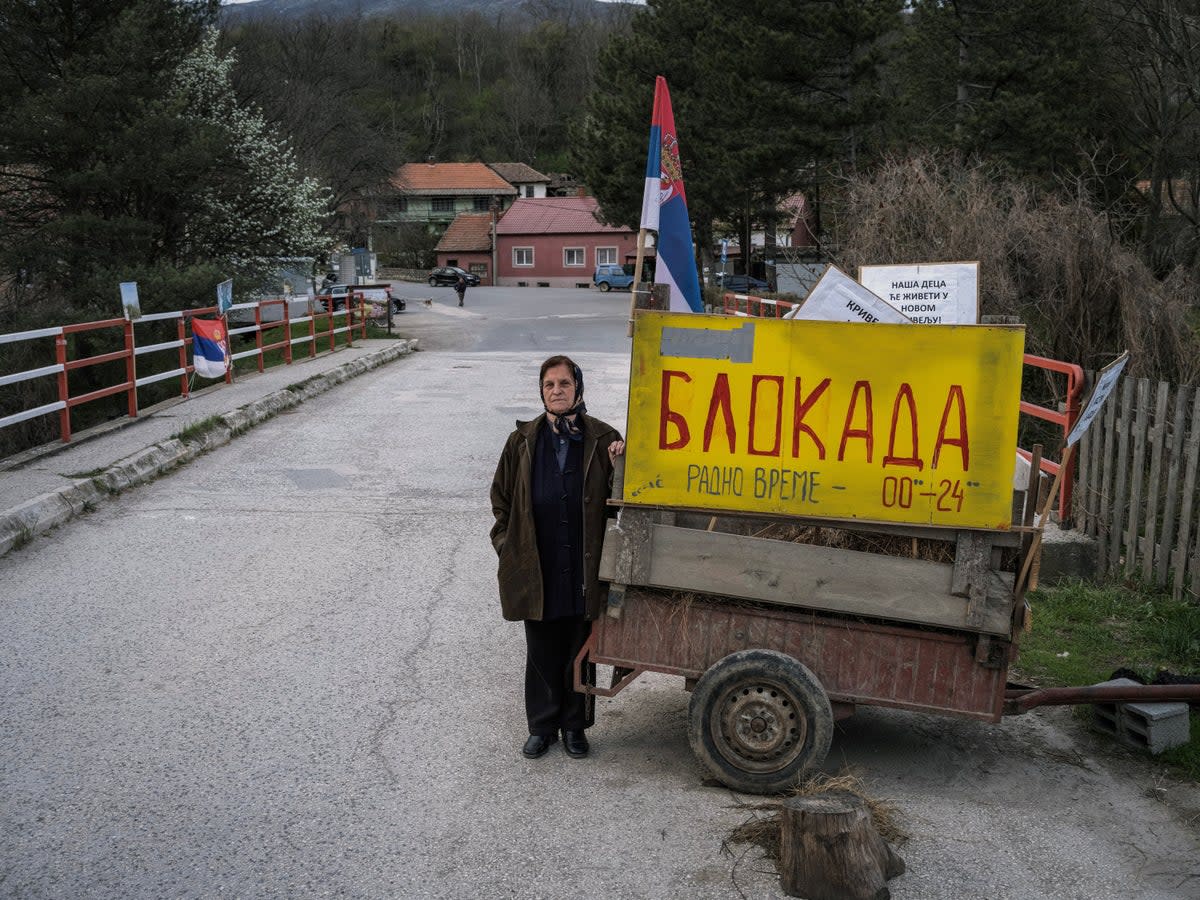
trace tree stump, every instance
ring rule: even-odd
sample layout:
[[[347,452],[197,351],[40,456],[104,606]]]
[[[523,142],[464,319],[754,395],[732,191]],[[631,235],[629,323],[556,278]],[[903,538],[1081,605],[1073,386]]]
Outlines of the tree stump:
[[[783,802],[781,809],[781,854],[780,865],[782,888],[788,895],[813,900],[887,900],[891,897],[885,881],[905,872],[905,864],[874,828],[865,800],[849,791],[831,791],[823,794],[791,798]]]

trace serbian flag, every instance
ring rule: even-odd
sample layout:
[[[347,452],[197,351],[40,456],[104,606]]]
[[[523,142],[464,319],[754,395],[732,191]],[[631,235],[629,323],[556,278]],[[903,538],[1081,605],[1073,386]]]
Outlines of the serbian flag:
[[[655,282],[670,285],[670,310],[674,312],[702,312],[703,308],[696,267],[676,132],[666,78],[657,75],[656,81],[640,228],[656,230],[658,234]]]
[[[221,319],[212,320],[192,318],[194,365],[195,373],[205,378],[224,378],[228,368],[228,346],[225,325]]]

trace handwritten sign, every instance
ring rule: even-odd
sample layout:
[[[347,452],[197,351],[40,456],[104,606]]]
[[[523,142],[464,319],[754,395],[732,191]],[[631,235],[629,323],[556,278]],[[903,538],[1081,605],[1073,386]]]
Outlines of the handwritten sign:
[[[640,504],[998,529],[1009,528],[1024,336],[1020,329],[973,326],[921,329],[901,325],[810,322],[641,311],[636,318],[630,385],[625,501]]]
[[[1123,354],[1099,372],[1093,391],[1066,439],[1066,446],[1070,447],[1077,443],[1090,426],[1113,391],[1129,359],[1129,354],[1126,350]]]
[[[859,270],[859,282],[912,320],[916,324],[975,324],[979,319],[978,284],[978,262],[962,262],[903,265],[884,265],[862,266]]]
[[[800,307],[787,314],[784,318],[817,321],[908,324],[910,320],[898,310],[831,264],[814,286]]]

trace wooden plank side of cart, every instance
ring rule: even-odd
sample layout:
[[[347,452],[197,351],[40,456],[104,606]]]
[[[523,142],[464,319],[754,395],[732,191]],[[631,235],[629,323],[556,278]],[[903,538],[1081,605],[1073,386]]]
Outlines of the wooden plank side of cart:
[[[727,600],[699,599],[681,602],[659,591],[631,589],[621,619],[598,619],[590,644],[590,661],[636,672],[654,671],[696,679],[723,657],[743,649],[777,650],[803,663],[819,679],[834,705],[874,705],[943,714],[995,722],[1001,717],[1008,662],[1006,646],[985,640],[983,645],[996,652],[980,660],[980,636],[848,619],[799,609],[752,607]],[[591,692],[610,696],[614,689],[590,688]]]
[[[599,575],[610,582],[729,596],[775,604],[1007,636],[1011,631],[1013,577],[991,569],[988,533],[950,532],[945,536],[956,541],[956,564],[951,564],[659,524],[631,528],[625,523],[644,512],[627,507],[621,519],[609,523]],[[996,541],[1008,543],[1007,535],[998,535]]]
[[[653,512],[625,507],[621,521],[609,524],[600,576],[624,588],[620,618],[604,616],[596,624],[590,649],[591,661],[635,672],[658,671],[696,679],[723,657],[747,648],[774,649],[797,659],[813,671],[835,704],[885,706],[999,721],[1009,660],[1013,605],[1012,575],[991,569],[995,549],[1013,544],[1013,533],[947,532],[957,543],[956,563],[949,564],[650,523]],[[670,592],[685,592],[686,600],[675,599]]]

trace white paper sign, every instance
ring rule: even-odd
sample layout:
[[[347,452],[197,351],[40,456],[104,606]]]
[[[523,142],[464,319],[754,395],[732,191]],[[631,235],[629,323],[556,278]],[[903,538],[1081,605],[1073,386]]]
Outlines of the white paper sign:
[[[862,266],[859,270],[859,282],[906,315],[916,324],[977,324],[979,320],[978,281],[978,262]]]
[[[1093,390],[1078,419],[1068,435],[1066,442],[1067,446],[1072,446],[1081,438],[1100,411],[1115,387],[1129,359],[1129,354],[1126,350],[1120,357],[1101,370]]]
[[[231,308],[233,303],[233,279],[229,279],[218,284],[216,289],[218,314],[223,316],[226,315]]]
[[[131,321],[139,319],[141,315],[137,284],[136,282],[125,282],[119,284],[124,317]]]
[[[831,264],[812,289],[802,304],[783,317],[792,319],[821,321],[910,324],[909,318]]]

